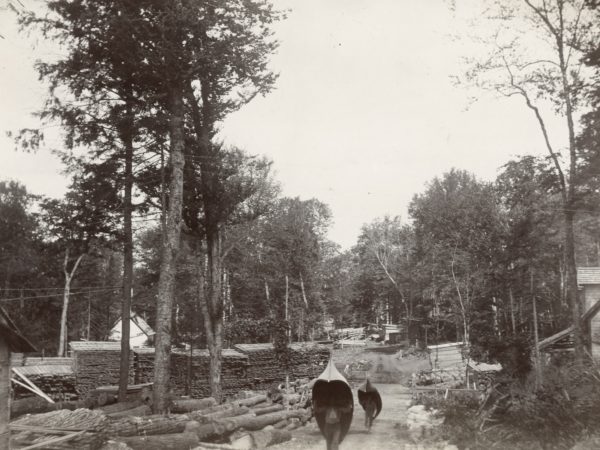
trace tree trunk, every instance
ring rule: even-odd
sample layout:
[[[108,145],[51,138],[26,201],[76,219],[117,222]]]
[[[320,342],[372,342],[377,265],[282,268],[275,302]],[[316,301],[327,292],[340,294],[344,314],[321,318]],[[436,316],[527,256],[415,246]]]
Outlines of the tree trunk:
[[[130,448],[134,450],[188,450],[197,447],[200,442],[198,436],[194,433],[187,432],[189,433],[179,433],[158,435],[129,437],[122,437],[117,440],[124,443]]]
[[[572,315],[574,335],[575,358],[577,362],[582,362],[585,354],[583,333],[581,320],[582,310],[578,296],[577,285],[577,272],[575,258],[574,233],[573,220],[574,222],[574,212],[571,207],[567,206],[565,213],[565,233],[567,277],[567,296]]]
[[[70,294],[70,290],[71,282],[78,267],[84,255],[83,254],[78,257],[75,263],[70,271],[68,270],[69,250],[66,248],[63,268],[65,277],[65,283],[63,297],[63,305],[61,314],[61,318],[59,340],[59,348],[57,356],[62,357],[66,356],[66,348],[68,337],[67,323]]]
[[[171,408],[171,412],[176,413],[184,413],[194,411],[203,410],[211,407],[216,405],[216,400],[211,397],[200,399],[177,399],[172,402]]]
[[[123,292],[121,312],[121,322],[122,326],[121,335],[121,344],[119,390],[119,401],[126,401],[129,376],[130,328],[131,304],[133,277],[133,243],[132,220],[132,198],[133,176],[132,168],[133,160],[133,134],[134,130],[133,115],[131,111],[131,106],[129,103],[126,107],[127,111],[121,132],[121,138],[124,145],[125,155],[124,193],[123,197],[124,217],[124,239],[123,248],[124,256],[123,279]]]
[[[174,82],[169,91],[169,121],[171,178],[170,183],[168,209],[166,220],[166,229],[163,229],[162,250],[157,301],[156,333],[154,382],[153,391],[154,399],[153,404],[155,413],[166,412],[169,405],[168,392],[170,377],[170,366],[172,311],[175,282],[177,256],[179,251],[182,213],[183,178],[184,158],[184,115],[183,94],[181,85]]]
[[[147,416],[151,414],[152,412],[151,408],[147,405],[142,405],[129,409],[111,413],[106,415],[112,418],[131,417],[136,417]]]
[[[516,334],[516,323],[515,319],[514,302],[514,297],[512,289],[512,287],[509,287],[509,291],[510,309],[511,320],[512,330],[512,335],[515,336]]]
[[[191,419],[185,415],[178,415],[154,416],[136,417],[125,417],[117,419],[111,418],[110,422],[105,431],[107,436],[130,436],[180,433],[184,431],[186,425]]]
[[[222,356],[223,334],[222,336],[223,318],[223,300],[221,294],[220,282],[221,278],[220,255],[220,235],[218,230],[207,231],[207,247],[208,281],[201,305],[204,320],[207,342],[210,357],[209,383],[211,390],[211,396],[220,402],[222,398],[221,377]]]
[[[46,400],[38,396],[33,397],[27,397],[22,399],[12,400],[10,403],[10,416],[11,420],[26,414],[35,414],[49,412],[51,411],[64,409],[73,410],[86,407],[85,401],[67,402],[62,402],[50,403]]]

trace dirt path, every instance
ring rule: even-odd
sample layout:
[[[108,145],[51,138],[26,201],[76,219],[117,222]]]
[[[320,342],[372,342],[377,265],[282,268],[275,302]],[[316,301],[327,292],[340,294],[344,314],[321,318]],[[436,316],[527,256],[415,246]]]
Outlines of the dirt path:
[[[413,448],[408,442],[400,437],[395,425],[404,423],[406,418],[406,411],[410,401],[410,389],[399,384],[377,384],[377,388],[382,396],[383,408],[381,413],[375,421],[372,428],[371,433],[367,433],[364,424],[364,413],[357,401],[355,388],[354,393],[355,406],[353,420],[348,434],[340,446],[340,450],[402,450],[406,448]],[[313,418],[309,424],[294,431],[292,441],[270,448],[274,450],[324,450],[326,447],[324,439],[321,435]]]

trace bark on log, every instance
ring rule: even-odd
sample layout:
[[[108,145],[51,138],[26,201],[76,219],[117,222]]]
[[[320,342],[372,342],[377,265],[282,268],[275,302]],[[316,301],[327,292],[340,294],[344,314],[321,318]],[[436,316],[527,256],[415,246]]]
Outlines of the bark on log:
[[[211,407],[216,406],[216,400],[211,397],[201,399],[181,399],[173,400],[172,404],[170,409],[172,413],[185,413],[193,411],[202,410]]]
[[[234,440],[231,446],[236,449],[244,450],[255,449],[262,449],[267,447],[273,445],[291,440],[291,433],[286,430],[281,430],[271,429],[269,430],[262,430],[246,434]]]
[[[261,449],[273,445],[289,441],[292,437],[290,431],[284,430],[280,430],[272,429],[270,430],[264,430],[258,431],[251,433],[253,441],[253,448]]]
[[[96,409],[108,415],[111,414],[123,411],[128,410],[142,406],[139,401],[132,401],[130,402],[122,402],[109,405],[97,408]]]
[[[197,447],[200,442],[198,436],[193,433],[176,433],[172,434],[168,434],[148,436],[120,437],[118,440],[124,443],[134,450],[188,450]]]
[[[275,412],[280,411],[284,409],[284,406],[280,404],[277,404],[268,406],[265,407],[253,408],[252,411],[256,416],[258,416]]]
[[[258,404],[267,401],[267,395],[265,394],[260,394],[245,399],[234,401],[240,406],[246,406],[250,407]]]
[[[113,418],[119,418],[131,416],[138,416],[136,417],[146,416],[150,415],[152,412],[151,408],[147,405],[142,405],[134,408],[128,409],[121,411],[112,413],[107,415],[108,417]]]
[[[226,430],[232,432],[240,428],[243,428],[249,431],[256,431],[280,421],[295,417],[297,418],[301,418],[307,414],[305,410],[297,409],[298,410],[282,411],[261,416],[247,415],[219,420],[218,422],[224,426]]]
[[[283,398],[283,404],[286,405],[293,405],[299,402],[301,397],[300,394],[285,394],[281,397]]]
[[[166,416],[158,415],[152,415],[143,417],[127,417],[116,420],[111,420],[109,424],[106,428],[106,434],[109,436],[126,436],[149,435],[179,433],[184,432],[186,425],[190,422],[190,418],[185,415],[170,415]]]
[[[10,418],[12,419],[27,414],[41,413],[63,409],[73,410],[84,407],[84,401],[68,402],[63,402],[49,403],[41,397],[36,396],[34,397],[29,397],[12,401],[10,405]]]
[[[220,419],[238,416],[250,413],[250,408],[243,406],[240,407],[236,407],[234,408],[208,414],[204,416],[207,420],[211,420]]]
[[[279,429],[286,428],[289,424],[288,420],[286,419],[284,420],[282,420],[274,424],[273,426],[275,429]]]

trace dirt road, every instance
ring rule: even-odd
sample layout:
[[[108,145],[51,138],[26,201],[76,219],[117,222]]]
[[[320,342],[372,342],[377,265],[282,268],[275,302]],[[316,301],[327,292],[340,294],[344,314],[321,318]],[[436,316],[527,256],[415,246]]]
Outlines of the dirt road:
[[[340,446],[340,450],[402,450],[410,448],[414,448],[409,442],[402,438],[395,427],[396,424],[401,424],[405,422],[407,408],[410,402],[410,389],[399,384],[380,384],[376,386],[382,396],[383,406],[382,412],[374,422],[371,432],[367,434],[364,424],[364,413],[357,401],[355,389],[353,390],[355,405],[353,421],[348,434]],[[319,431],[314,419],[306,426],[293,431],[293,440],[277,446],[269,447],[274,450],[322,450],[326,448],[325,442]]]

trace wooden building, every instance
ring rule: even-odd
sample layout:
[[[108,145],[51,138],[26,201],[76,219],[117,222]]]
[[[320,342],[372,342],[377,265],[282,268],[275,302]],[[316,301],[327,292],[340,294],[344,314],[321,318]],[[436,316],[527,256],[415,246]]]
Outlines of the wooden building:
[[[583,308],[582,323],[585,336],[585,341],[587,350],[594,359],[600,360],[600,267],[580,267],[577,269],[578,293]],[[539,350],[548,353],[554,353],[568,351],[573,351],[573,327],[571,326],[559,332],[540,341],[538,346]]]
[[[10,396],[11,373],[10,360],[10,354],[13,352],[18,353],[35,352],[36,350],[28,340],[21,334],[4,309],[0,308],[0,450],[8,449],[10,440],[9,426]]]
[[[430,362],[432,369],[442,369],[455,368],[464,365],[463,352],[464,342],[457,342],[455,343],[449,343],[437,345],[432,345],[428,346]]]

